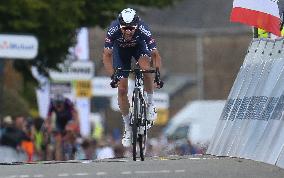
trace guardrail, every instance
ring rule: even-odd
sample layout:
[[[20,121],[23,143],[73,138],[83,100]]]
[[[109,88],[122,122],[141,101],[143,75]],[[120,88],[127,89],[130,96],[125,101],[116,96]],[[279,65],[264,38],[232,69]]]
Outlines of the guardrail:
[[[208,154],[220,156],[228,156],[245,158],[277,165],[278,166],[284,168],[284,80],[284,38],[274,40],[268,39],[253,39],[249,47],[245,58],[231,90],[220,118],[217,125],[214,135],[207,151]]]

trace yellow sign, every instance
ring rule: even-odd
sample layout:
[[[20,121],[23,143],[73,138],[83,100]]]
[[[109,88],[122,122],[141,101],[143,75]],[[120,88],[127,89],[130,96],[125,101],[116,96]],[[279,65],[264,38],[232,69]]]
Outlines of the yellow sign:
[[[155,124],[160,125],[164,125],[168,122],[169,114],[169,110],[167,109],[157,109],[157,117],[158,115],[156,122],[155,120]]]
[[[76,96],[79,97],[90,97],[92,96],[91,81],[87,80],[79,80],[81,81],[76,81]]]

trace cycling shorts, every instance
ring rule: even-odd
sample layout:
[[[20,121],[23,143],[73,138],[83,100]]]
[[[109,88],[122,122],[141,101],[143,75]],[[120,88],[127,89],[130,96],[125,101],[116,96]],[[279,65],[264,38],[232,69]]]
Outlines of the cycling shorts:
[[[131,60],[133,56],[136,61],[137,61],[143,56],[147,56],[149,59],[150,61],[150,52],[147,48],[146,43],[140,43],[133,47],[128,47],[124,48],[116,46],[114,46],[113,51],[113,66],[114,68],[118,68],[127,69],[125,70],[131,69]],[[129,72],[122,72],[118,75],[121,76],[124,78],[126,78],[129,76]]]

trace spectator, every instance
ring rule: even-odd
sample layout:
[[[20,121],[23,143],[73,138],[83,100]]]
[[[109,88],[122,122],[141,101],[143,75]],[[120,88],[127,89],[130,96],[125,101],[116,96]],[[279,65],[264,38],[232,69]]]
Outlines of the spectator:
[[[20,116],[13,119],[13,124],[7,127],[4,133],[3,132],[2,141],[2,145],[5,145],[10,147],[14,149],[20,149],[21,143],[24,140],[30,140],[30,138],[26,135],[25,130],[26,132],[25,125],[25,121],[24,117],[20,117]]]
[[[42,118],[36,118],[35,117],[34,122],[33,128],[34,132],[33,138],[35,146],[35,151],[38,156],[39,156],[40,160],[43,160],[44,158],[43,152],[45,144],[44,146],[44,136],[42,130],[43,125],[44,121]]]
[[[11,116],[7,116],[3,118],[3,124],[1,128],[0,129],[0,145],[1,143],[2,137],[5,132],[7,128],[12,126],[12,117]]]

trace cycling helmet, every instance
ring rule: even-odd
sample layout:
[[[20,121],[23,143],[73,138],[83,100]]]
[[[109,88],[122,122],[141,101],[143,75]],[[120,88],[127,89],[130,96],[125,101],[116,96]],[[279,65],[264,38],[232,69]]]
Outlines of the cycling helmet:
[[[60,94],[56,94],[52,100],[52,101],[54,105],[58,105],[63,104],[65,100],[64,96]]]
[[[136,13],[136,11],[130,8],[128,8],[123,10],[122,10],[118,17],[119,23],[122,26],[137,26],[139,21],[139,17]]]

